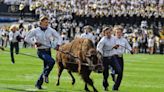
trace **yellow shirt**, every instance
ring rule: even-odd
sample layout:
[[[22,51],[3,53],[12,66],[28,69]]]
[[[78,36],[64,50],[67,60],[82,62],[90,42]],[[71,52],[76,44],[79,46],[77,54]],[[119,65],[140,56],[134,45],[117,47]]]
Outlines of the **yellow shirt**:
[[[160,39],[164,40],[164,31],[159,33],[160,37]]]

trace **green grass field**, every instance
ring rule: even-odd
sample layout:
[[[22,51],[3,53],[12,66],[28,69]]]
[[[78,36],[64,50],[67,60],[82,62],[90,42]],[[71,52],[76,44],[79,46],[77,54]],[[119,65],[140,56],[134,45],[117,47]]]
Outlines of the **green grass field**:
[[[124,57],[125,63],[124,61],[125,66],[124,71],[124,75],[123,80],[121,84],[120,91],[118,92],[164,92],[164,55],[157,55],[139,54],[133,55],[125,54]],[[35,83],[39,76],[42,71],[42,61],[39,59],[21,55],[15,55],[15,59],[16,63],[12,64],[10,60],[10,55],[8,52],[0,51],[0,92],[35,92],[35,91],[39,92],[40,90],[39,90],[34,87]],[[75,73],[72,75],[74,75],[76,79],[76,83],[72,87],[71,83],[71,79],[69,75],[66,71],[64,71],[61,77],[61,79],[60,86],[56,86],[57,78],[57,69],[56,64],[50,75],[49,80],[50,78],[50,83],[48,84],[43,84],[43,88],[45,88],[40,92],[86,92],[82,89],[84,89],[84,84],[79,75]],[[104,92],[102,86],[102,74],[92,73],[91,78],[93,79],[95,87],[97,88],[99,92]],[[21,53],[25,53],[36,56],[36,50],[34,49],[21,49],[20,51]],[[109,92],[113,91],[112,90],[113,82],[111,81],[111,77],[109,77]],[[54,58],[55,56],[55,51],[52,51],[53,55]],[[89,89],[92,90],[92,88]]]

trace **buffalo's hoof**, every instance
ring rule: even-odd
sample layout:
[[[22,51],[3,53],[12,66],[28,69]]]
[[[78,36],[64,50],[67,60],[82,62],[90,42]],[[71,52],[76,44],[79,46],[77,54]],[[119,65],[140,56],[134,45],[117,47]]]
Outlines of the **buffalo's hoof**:
[[[59,86],[59,83],[57,83],[56,86]]]

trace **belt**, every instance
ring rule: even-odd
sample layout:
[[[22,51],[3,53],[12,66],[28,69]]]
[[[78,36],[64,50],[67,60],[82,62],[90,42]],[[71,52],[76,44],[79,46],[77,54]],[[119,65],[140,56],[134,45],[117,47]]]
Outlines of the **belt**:
[[[50,51],[50,48],[46,48],[44,49],[38,49],[38,51]]]
[[[124,56],[121,54],[119,55],[113,55],[121,58]]]
[[[120,57],[122,58],[124,56],[121,54],[117,56]]]
[[[107,56],[109,57],[104,57],[102,58],[110,59],[113,57],[111,56]]]

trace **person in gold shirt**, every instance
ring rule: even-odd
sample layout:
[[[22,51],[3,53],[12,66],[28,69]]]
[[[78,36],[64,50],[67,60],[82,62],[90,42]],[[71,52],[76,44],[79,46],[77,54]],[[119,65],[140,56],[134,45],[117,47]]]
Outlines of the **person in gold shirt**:
[[[160,54],[164,54],[163,50],[164,52],[164,30],[163,30],[159,32],[160,38],[160,46],[159,44],[160,50]]]

